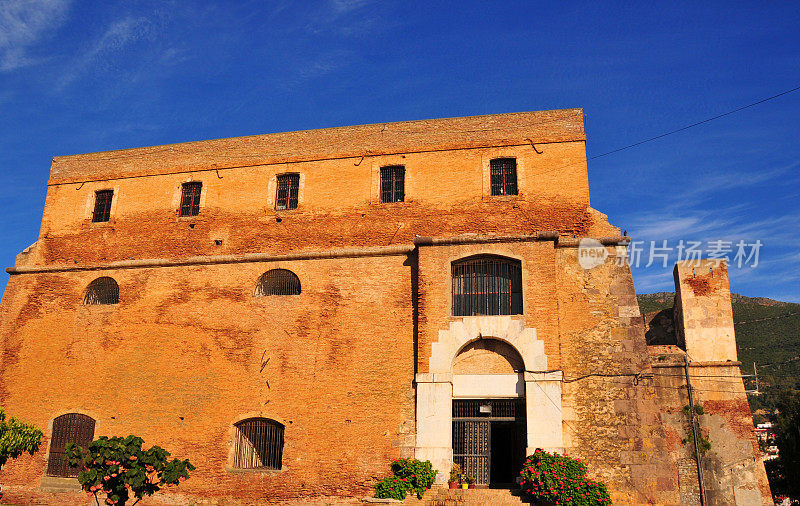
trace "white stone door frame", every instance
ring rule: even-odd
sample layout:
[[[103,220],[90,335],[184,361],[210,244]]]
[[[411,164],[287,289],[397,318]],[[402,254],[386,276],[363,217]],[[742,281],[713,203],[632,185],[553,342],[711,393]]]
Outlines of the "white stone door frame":
[[[416,439],[415,458],[422,460],[429,460],[438,471],[437,482],[445,482],[453,462],[452,435],[453,363],[457,354],[468,344],[480,338],[500,340],[512,346],[522,357],[525,369],[524,373],[527,435],[526,453],[531,454],[538,448],[549,451],[563,451],[561,396],[562,371],[548,371],[544,343],[536,338],[536,328],[525,328],[521,319],[508,316],[473,316],[451,322],[448,329],[439,331],[438,341],[432,344],[428,373],[417,373],[416,378]]]

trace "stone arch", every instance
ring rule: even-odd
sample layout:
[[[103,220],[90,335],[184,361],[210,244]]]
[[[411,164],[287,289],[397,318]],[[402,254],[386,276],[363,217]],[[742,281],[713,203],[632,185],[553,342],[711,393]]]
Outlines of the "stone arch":
[[[522,367],[523,371],[497,375],[510,377],[514,388],[500,392],[502,397],[516,395],[525,398],[527,443],[526,452],[531,453],[537,448],[563,452],[561,397],[561,382],[563,378],[561,371],[548,371],[548,363],[543,341],[538,340],[535,328],[526,328],[521,318],[509,316],[473,316],[451,321],[447,329],[439,331],[438,340],[431,345],[428,372],[416,374],[417,403],[416,408],[417,432],[415,454],[418,459],[431,461],[440,474],[438,479],[443,481],[453,462],[452,435],[452,401],[458,397],[472,397],[477,392],[474,388],[467,391],[460,379],[470,380],[470,374],[454,374],[459,353],[474,348],[476,342],[492,340],[510,348],[519,356],[517,367]],[[501,381],[483,382],[473,380],[472,385],[484,385],[477,397],[491,398],[499,393],[496,387],[506,384]],[[503,380],[495,376],[494,380]]]
[[[464,317],[458,321],[451,322],[448,329],[439,331],[438,341],[432,344],[429,362],[429,373],[452,374],[452,365],[459,351],[471,342],[485,337],[495,339],[506,343],[516,350],[522,358],[525,370],[538,372],[547,370],[547,359],[544,349],[544,343],[537,339],[536,328],[525,328],[521,319],[508,316],[477,316],[473,317]]]
[[[473,340],[462,347],[455,356],[452,369],[454,375],[463,374],[519,374],[524,373],[524,363],[520,354],[511,346],[505,342],[494,339],[481,338]]]

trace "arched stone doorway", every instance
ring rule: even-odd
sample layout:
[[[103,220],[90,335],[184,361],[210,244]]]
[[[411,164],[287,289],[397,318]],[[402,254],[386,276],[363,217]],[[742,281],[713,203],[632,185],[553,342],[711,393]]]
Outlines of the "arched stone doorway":
[[[513,484],[525,456],[526,444],[526,425],[524,363],[518,352],[508,344],[495,339],[478,339],[467,344],[458,352],[453,364],[452,442],[454,463],[460,465],[464,474],[474,477],[479,486],[509,486]]]
[[[454,461],[453,434],[453,414],[454,400],[501,400],[516,399],[514,420],[518,420],[517,407],[524,408],[524,424],[525,454],[531,454],[536,448],[563,452],[561,399],[561,383],[563,376],[560,371],[549,371],[543,342],[537,339],[536,329],[525,327],[521,319],[513,316],[473,316],[451,321],[447,330],[440,330],[437,341],[432,344],[428,365],[428,372],[416,374],[416,459],[429,460],[438,471],[437,481],[445,482]],[[489,382],[470,373],[480,368],[498,371]],[[501,343],[506,346],[488,345],[489,341]],[[493,404],[489,409],[500,409]]]

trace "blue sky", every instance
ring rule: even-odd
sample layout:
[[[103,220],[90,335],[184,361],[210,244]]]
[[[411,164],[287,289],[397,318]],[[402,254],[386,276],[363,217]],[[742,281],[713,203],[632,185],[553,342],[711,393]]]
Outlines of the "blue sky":
[[[51,156],[158,144],[343,125],[546,109],[582,107],[586,115],[588,156],[593,156],[753,102],[800,85],[800,2],[372,2],[364,0],[245,2],[79,2],[67,0],[0,0],[0,196],[2,203],[0,257],[4,267],[13,265],[15,255],[37,239]],[[701,126],[590,162],[589,171],[593,206],[649,249],[650,240],[676,247],[679,240],[730,241],[761,242],[758,267],[730,268],[734,292],[800,302],[800,91]],[[638,292],[672,291],[671,269],[658,263],[633,269]]]

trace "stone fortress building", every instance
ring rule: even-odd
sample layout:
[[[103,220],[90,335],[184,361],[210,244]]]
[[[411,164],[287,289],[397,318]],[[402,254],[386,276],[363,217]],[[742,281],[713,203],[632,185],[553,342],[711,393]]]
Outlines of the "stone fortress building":
[[[676,266],[675,341],[648,346],[626,255],[627,238],[590,204],[582,110],[572,109],[358,126],[215,140],[53,158],[39,240],[18,256],[0,306],[0,403],[9,413],[45,429],[45,441],[39,453],[8,463],[0,477],[11,502],[84,503],[62,458],[66,442],[85,443],[101,435],[137,435],[198,466],[191,479],[161,497],[172,502],[213,501],[229,504],[366,494],[395,457],[430,459],[443,480],[455,461],[486,486],[513,484],[522,459],[538,447],[584,459],[593,477],[606,482],[616,504],[700,504],[701,483],[708,504],[772,504],[737,361],[726,267],[706,262]],[[689,436],[687,378],[691,384],[702,434],[712,443],[697,465]],[[606,259],[589,269],[580,260],[584,238],[594,238]]]

